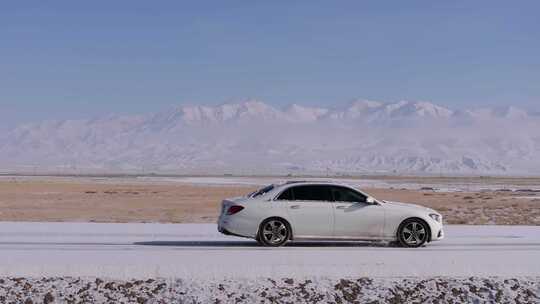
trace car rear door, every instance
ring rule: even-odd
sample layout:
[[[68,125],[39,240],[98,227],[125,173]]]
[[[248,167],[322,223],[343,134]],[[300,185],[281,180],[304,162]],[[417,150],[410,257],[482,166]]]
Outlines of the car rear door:
[[[285,202],[290,217],[294,237],[302,238],[317,237],[331,237],[333,230],[333,209],[331,192],[329,187],[324,185],[298,185],[288,189],[277,198]]]
[[[367,197],[361,193],[350,188],[338,186],[332,186],[331,191],[334,200],[333,204],[334,212],[334,228],[333,235],[337,238],[347,238],[370,239],[381,238],[383,232],[385,217],[384,208],[377,204],[370,204],[366,202]]]

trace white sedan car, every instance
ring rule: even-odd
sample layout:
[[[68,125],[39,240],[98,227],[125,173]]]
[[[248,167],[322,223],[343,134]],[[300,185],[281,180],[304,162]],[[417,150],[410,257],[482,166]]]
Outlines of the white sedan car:
[[[443,238],[442,216],[434,210],[416,205],[382,201],[376,199],[347,185],[330,182],[288,182],[283,184],[267,186],[244,197],[223,200],[221,213],[218,222],[218,230],[224,234],[252,238],[265,246],[281,246],[290,240],[310,239],[325,240],[371,240],[398,241],[403,247],[419,247],[428,242],[439,240]]]

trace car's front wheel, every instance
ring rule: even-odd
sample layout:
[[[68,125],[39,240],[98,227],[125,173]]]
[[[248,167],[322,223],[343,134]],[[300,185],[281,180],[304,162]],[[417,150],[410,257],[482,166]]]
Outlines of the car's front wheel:
[[[285,244],[290,238],[290,227],[286,221],[282,219],[278,218],[269,218],[262,222],[259,228],[258,237],[258,243],[264,246],[275,247],[281,246]]]
[[[408,219],[403,222],[398,230],[398,239],[401,246],[405,247],[416,248],[421,246],[425,244],[428,240],[428,236],[429,228],[425,222],[421,220],[412,218],[413,219]]]

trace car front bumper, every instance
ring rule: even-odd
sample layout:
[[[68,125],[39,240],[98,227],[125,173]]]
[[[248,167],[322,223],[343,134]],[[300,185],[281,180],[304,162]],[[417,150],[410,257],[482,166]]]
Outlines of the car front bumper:
[[[431,236],[430,241],[438,241],[444,239],[445,236],[443,227],[442,223],[432,220],[430,222]]]

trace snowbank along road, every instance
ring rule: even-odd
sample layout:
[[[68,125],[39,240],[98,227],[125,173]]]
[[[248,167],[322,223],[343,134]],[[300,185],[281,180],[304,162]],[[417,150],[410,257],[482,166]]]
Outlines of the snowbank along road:
[[[188,277],[202,279],[224,277],[298,277],[318,276],[334,278],[352,276],[372,277],[493,276],[540,276],[540,227],[530,226],[446,226],[446,239],[418,249],[409,249],[390,247],[383,243],[339,242],[293,242],[282,248],[261,248],[252,240],[219,235],[214,224],[115,224],[2,222],[0,226],[0,276],[36,277],[45,276],[96,276],[121,279],[152,277]]]

